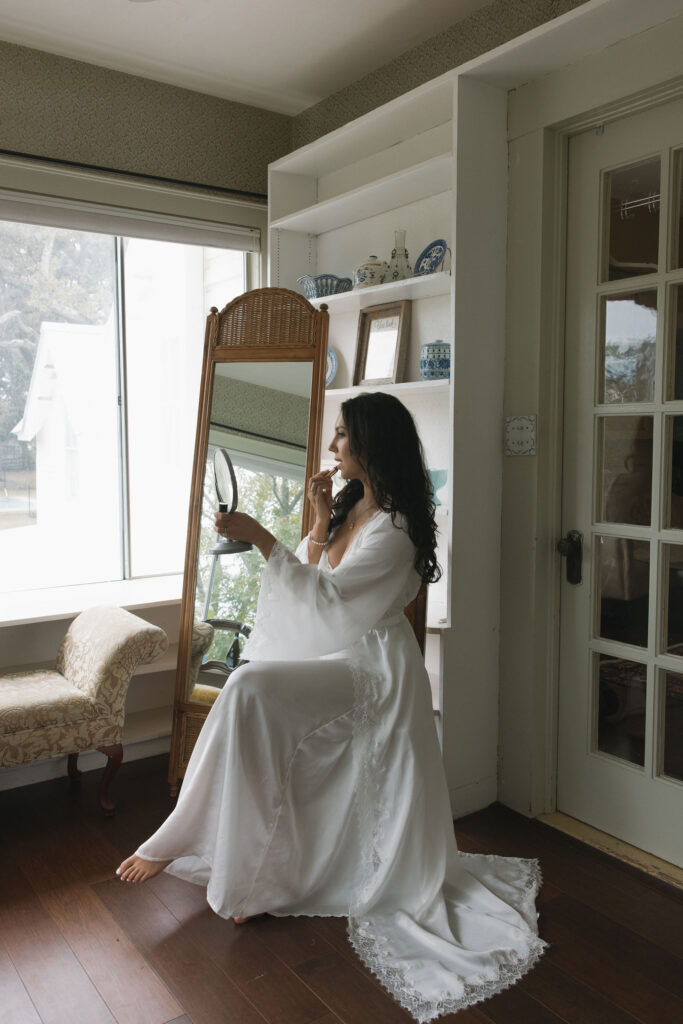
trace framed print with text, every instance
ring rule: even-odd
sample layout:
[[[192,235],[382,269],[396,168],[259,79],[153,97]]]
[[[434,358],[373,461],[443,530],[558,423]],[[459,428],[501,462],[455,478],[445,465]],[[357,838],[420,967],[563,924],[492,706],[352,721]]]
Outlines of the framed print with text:
[[[353,380],[354,385],[397,383],[402,378],[407,352],[411,315],[411,302],[406,300],[371,307],[361,310],[359,315],[355,364]]]

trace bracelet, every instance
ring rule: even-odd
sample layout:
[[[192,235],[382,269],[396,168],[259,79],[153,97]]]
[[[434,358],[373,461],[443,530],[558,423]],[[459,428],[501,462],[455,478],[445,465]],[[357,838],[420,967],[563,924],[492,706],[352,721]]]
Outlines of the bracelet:
[[[308,540],[316,546],[320,547],[324,547],[328,544],[327,538],[325,541],[321,542],[314,539],[313,537],[309,535]]]

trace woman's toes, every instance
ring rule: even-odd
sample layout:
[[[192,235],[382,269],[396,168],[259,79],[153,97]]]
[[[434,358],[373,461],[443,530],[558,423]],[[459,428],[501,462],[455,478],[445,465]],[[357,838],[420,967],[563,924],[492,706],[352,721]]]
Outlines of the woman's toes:
[[[133,855],[122,862],[122,863],[116,871],[122,881],[127,882],[143,882],[155,876],[165,869],[171,862],[171,860],[163,861],[148,861],[136,855]]]

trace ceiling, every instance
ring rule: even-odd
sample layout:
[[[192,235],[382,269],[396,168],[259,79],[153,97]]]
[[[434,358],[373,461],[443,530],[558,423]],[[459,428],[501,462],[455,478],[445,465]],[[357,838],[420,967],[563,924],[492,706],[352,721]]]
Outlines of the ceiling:
[[[293,116],[492,2],[488,0],[251,0],[0,0],[0,39]]]

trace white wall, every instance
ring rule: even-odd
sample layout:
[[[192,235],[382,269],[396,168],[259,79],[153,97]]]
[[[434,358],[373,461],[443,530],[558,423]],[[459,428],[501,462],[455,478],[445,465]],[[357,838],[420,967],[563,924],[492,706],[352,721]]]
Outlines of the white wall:
[[[451,603],[451,627],[443,637],[443,756],[454,816],[464,815],[497,799],[498,686],[500,581],[500,542],[504,333],[505,221],[507,162],[505,135],[507,99],[505,91],[461,76],[456,86],[455,168],[455,320],[452,374],[454,384]]]

